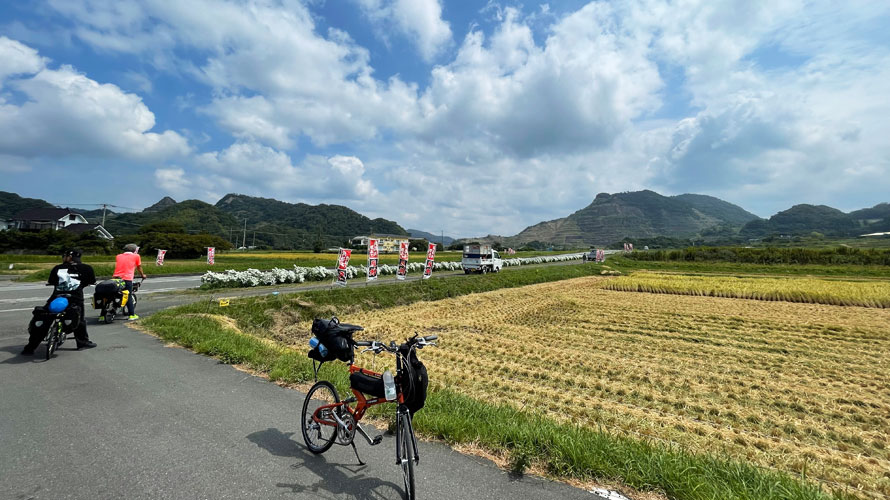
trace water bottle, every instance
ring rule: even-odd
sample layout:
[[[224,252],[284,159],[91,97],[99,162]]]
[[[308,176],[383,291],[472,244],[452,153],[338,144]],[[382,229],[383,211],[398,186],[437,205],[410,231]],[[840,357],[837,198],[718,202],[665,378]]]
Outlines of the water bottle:
[[[397,395],[396,388],[393,376],[389,370],[385,370],[383,374],[383,379],[385,391],[385,396],[386,400],[391,401],[395,400]]]
[[[317,348],[322,357],[326,357],[328,350],[324,344],[320,342],[317,337],[312,337],[309,341],[309,345],[313,348]]]

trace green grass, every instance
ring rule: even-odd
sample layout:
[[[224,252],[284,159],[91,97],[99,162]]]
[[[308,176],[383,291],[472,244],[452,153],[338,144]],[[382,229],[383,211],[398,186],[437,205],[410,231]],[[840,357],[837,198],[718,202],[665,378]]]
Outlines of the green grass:
[[[541,463],[555,476],[588,480],[618,481],[641,490],[659,490],[678,500],[732,499],[757,500],[806,500],[856,498],[840,493],[826,494],[817,485],[783,474],[659,444],[614,435],[602,430],[555,422],[537,413],[479,401],[444,388],[431,391],[425,408],[416,416],[415,425],[421,434],[453,443],[477,443],[492,451],[508,455],[518,472],[531,463]],[[335,311],[349,321],[344,311],[401,306],[423,300],[435,300],[472,293],[598,274],[601,267],[588,264],[504,270],[499,274],[460,279],[441,279],[399,285],[312,292],[291,296],[267,296],[233,301],[231,306],[222,309],[216,302],[206,301],[160,312],[146,319],[142,325],[162,338],[228,363],[244,365],[267,374],[273,382],[304,383],[312,380],[312,363],[306,356],[307,349],[292,349],[262,339],[277,309],[293,308],[303,320],[328,315]],[[347,392],[348,383],[345,363],[324,364],[320,377],[334,382],[341,394]],[[225,327],[209,314],[233,318],[238,329]]]

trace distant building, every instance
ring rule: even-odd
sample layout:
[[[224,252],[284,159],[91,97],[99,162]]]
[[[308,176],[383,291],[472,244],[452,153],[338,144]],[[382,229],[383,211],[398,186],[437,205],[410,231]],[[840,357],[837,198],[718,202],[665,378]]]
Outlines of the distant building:
[[[76,234],[81,234],[89,232],[94,232],[101,238],[109,240],[114,238],[101,224],[91,224],[72,224],[65,227],[62,230]]]
[[[101,238],[112,239],[112,235],[99,224],[90,224],[83,215],[68,208],[34,208],[24,210],[15,215],[12,220],[9,229],[15,228],[20,231],[26,231],[35,232],[49,229],[54,230],[66,230],[78,234],[94,230]]]
[[[15,226],[12,220],[0,220],[0,231],[6,231],[6,230],[14,228]]]
[[[379,252],[384,253],[398,253],[399,249],[399,243],[410,240],[410,236],[402,235],[394,235],[380,234],[382,235],[360,236],[356,236],[350,240],[353,247],[362,246],[367,247],[370,238],[374,238],[378,240],[378,244]]]

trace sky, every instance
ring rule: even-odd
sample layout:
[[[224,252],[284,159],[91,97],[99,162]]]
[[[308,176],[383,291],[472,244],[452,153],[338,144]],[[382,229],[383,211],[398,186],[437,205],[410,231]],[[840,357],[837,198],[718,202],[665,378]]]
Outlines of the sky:
[[[213,203],[229,192],[293,202],[342,204],[370,217],[385,217],[406,227],[454,236],[512,235],[537,222],[563,217],[589,204],[597,194],[650,189],[668,195],[691,192],[718,196],[765,218],[798,203],[824,204],[848,211],[890,200],[890,2],[660,0],[525,2],[418,0],[39,0],[0,2],[0,189],[71,206],[107,203],[137,211],[168,195],[179,201],[194,198]]]

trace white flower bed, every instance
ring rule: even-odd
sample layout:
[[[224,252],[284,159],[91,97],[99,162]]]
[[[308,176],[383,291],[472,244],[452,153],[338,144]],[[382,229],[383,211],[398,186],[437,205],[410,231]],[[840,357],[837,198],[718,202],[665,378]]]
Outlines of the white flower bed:
[[[323,266],[309,267],[294,266],[293,270],[276,268],[266,271],[254,269],[248,269],[244,271],[229,270],[222,272],[207,271],[202,277],[202,284],[220,287],[250,287],[255,286],[333,280],[336,272]],[[504,266],[514,266],[580,260],[584,253],[562,255],[504,259]],[[461,262],[434,262],[434,271],[453,271],[462,269]],[[363,265],[357,267],[347,266],[347,279],[352,279],[363,276],[367,276],[367,267]],[[378,275],[396,275],[398,267],[393,265],[383,264],[378,267]],[[407,269],[409,273],[422,271],[425,264],[420,262],[410,262]]]

